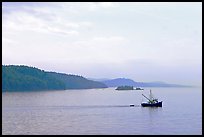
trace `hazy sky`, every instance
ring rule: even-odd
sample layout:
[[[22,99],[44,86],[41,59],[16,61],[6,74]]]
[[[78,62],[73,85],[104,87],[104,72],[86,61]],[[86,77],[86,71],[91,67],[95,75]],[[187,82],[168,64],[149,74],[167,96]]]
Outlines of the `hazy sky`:
[[[15,64],[32,66],[49,71],[53,71],[80,75],[90,78],[116,78],[121,77],[130,78],[136,81],[150,82],[153,81],[162,81],[172,83],[201,85],[202,77],[202,2],[161,3],[155,2],[151,3],[147,2],[143,3],[135,2],[121,3],[89,3],[77,2],[57,3],[53,2],[49,3],[42,3],[44,2],[34,3],[29,2],[23,3],[17,3],[11,2],[9,3],[2,3],[2,64]]]

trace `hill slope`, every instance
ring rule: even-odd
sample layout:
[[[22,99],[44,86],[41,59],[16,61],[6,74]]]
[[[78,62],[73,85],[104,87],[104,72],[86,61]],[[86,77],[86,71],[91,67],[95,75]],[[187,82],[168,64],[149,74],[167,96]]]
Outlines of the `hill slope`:
[[[58,80],[63,81],[65,84],[65,88],[68,89],[84,89],[99,88],[107,88],[107,86],[103,83],[95,81],[89,80],[81,76],[71,75],[59,73],[52,72],[48,72],[49,75],[57,79]]]
[[[37,68],[33,67],[24,66],[10,65],[6,66],[2,65],[2,91],[26,91],[47,90],[55,90],[74,89],[78,89],[99,88],[104,88],[108,87],[104,84],[99,82],[88,80],[80,76],[70,75],[52,72],[46,72]]]

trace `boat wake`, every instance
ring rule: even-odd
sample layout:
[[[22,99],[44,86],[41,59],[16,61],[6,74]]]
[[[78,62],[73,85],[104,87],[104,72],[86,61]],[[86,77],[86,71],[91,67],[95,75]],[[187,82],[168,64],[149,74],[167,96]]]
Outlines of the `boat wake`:
[[[65,109],[63,110],[70,109],[81,109],[96,108],[113,108],[128,107],[141,107],[141,105],[135,105],[131,104],[129,105],[78,105],[62,106],[15,106],[3,108],[4,112],[6,109],[7,111],[18,110],[41,110],[56,109]]]
[[[139,107],[142,105],[136,105],[132,106],[128,105],[84,105],[80,106],[56,106],[51,108],[56,108],[71,109],[77,109],[92,108],[112,108],[127,107]]]

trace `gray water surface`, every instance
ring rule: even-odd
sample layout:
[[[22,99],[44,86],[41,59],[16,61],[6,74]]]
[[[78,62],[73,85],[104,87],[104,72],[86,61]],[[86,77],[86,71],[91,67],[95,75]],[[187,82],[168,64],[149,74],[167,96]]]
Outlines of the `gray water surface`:
[[[144,94],[148,96],[150,88],[145,88],[145,90],[122,91],[118,91],[113,88],[108,88],[106,89],[73,90],[30,92],[12,92],[10,93],[6,92],[2,93],[2,134],[32,134],[36,135],[38,134],[47,135],[51,134],[58,135],[66,134],[68,135],[72,134],[95,135],[129,135],[133,134],[140,135],[179,135],[202,134],[202,88],[151,88],[153,95],[163,102],[163,108],[144,108],[140,106],[141,102],[147,100],[141,95]],[[130,104],[134,104],[136,107],[129,107]]]

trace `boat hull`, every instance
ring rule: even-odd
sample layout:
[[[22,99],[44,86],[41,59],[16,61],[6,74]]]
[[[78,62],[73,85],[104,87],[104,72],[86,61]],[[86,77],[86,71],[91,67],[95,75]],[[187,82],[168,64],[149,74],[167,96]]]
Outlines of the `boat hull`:
[[[141,106],[144,107],[162,107],[162,100],[161,102],[153,103],[154,104],[148,103],[141,103]]]

